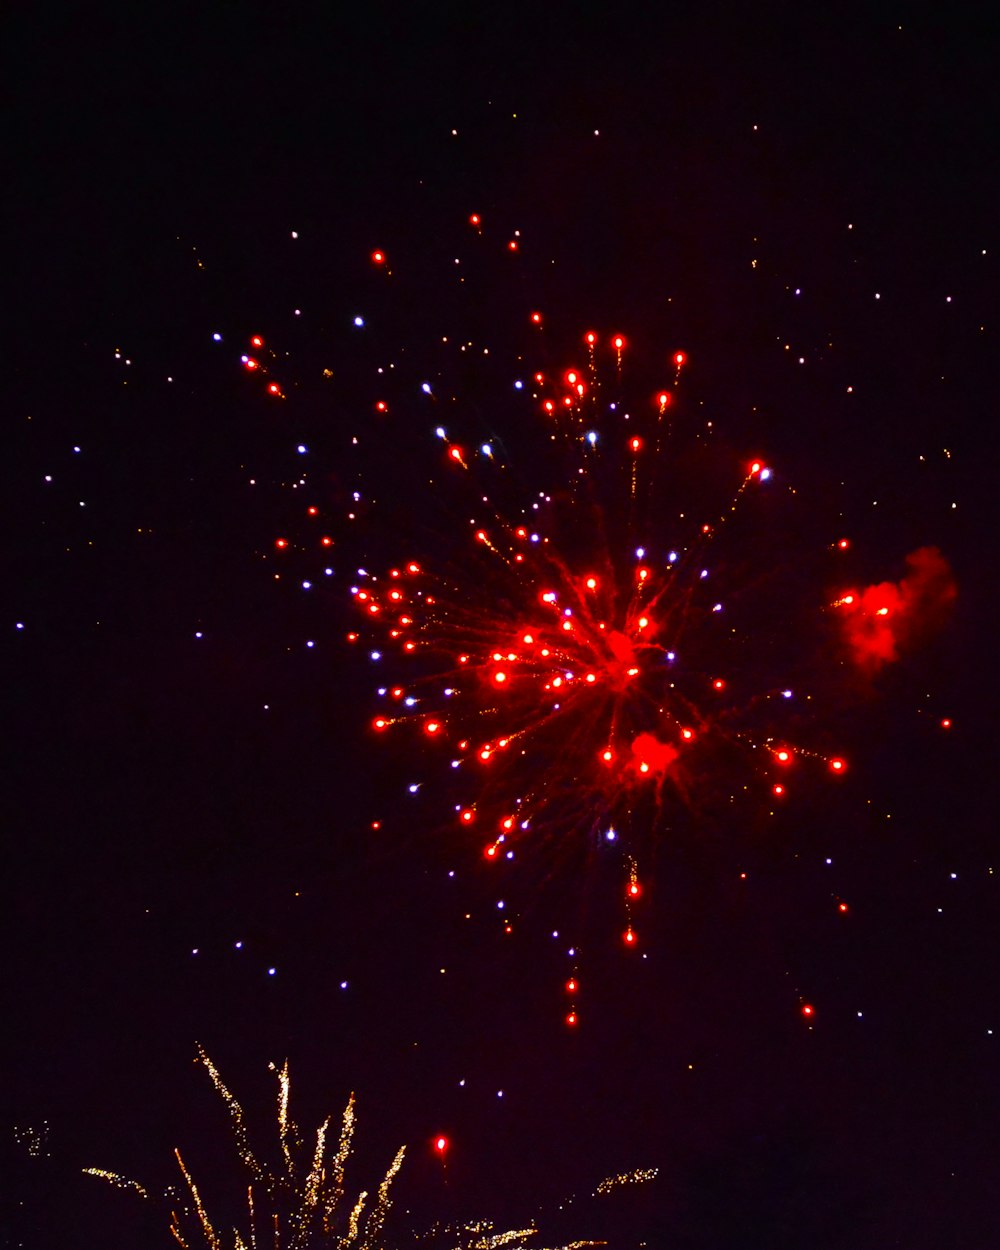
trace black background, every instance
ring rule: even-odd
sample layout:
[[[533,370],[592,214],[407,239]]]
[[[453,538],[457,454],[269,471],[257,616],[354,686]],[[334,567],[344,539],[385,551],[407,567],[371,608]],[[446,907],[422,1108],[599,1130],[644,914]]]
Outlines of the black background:
[[[290,1058],[301,1120],[308,1128],[357,1090],[361,1117],[355,1185],[372,1184],[401,1141],[411,1146],[399,1193],[412,1225],[487,1214],[510,1227],[541,1212],[543,1237],[604,1236],[613,1246],[992,1246],[997,1244],[995,810],[992,664],[997,44],[988,27],[957,14],[718,7],[239,6],[133,9],[69,4],[8,17],[4,53],[6,643],[8,992],[3,1245],[169,1245],[160,1216],[79,1172],[103,1165],[162,1189],[178,1144],[218,1205],[232,1170],[224,1116],[192,1056],[201,1041],[267,1137],[272,1060]],[[301,520],[299,440],[340,545],[352,473],[345,449],[362,416],[351,369],[401,349],[416,363],[440,326],[516,356],[531,308],[545,308],[555,358],[591,326],[624,330],[641,352],[690,351],[689,381],[739,448],[760,440],[805,497],[802,548],[851,535],[856,580],[898,579],[906,553],[930,542],[951,561],[960,595],[949,627],[857,695],[826,729],[852,761],[842,787],[813,795],[764,837],[699,842],[691,829],[658,862],[649,905],[649,962],[624,960],[589,879],[600,864],[539,864],[508,880],[524,920],[506,940],[490,915],[497,889],[476,856],[450,836],[423,837],[405,803],[412,758],[368,737],[369,674],[343,643],[349,571],[334,548],[335,576],[310,599],[273,579],[273,538]],[[542,935],[555,919],[590,936],[580,1030],[562,1025],[565,962]],[[289,351],[280,416],[236,361],[253,332]],[[375,446],[361,468],[400,489],[399,516],[420,505],[405,456]],[[601,1201],[587,1198],[603,1175],[657,1166],[655,1183]],[[377,347],[357,349],[349,322],[362,304],[380,314]],[[40,1157],[19,1146],[14,1129],[46,1124]],[[471,291],[456,296],[450,257],[464,255]],[[440,1131],[453,1142],[444,1168],[427,1144]],[[388,250],[393,278],[372,272],[374,246]],[[485,389],[474,400],[502,428],[502,410]],[[524,235],[517,263],[502,254],[513,229]],[[474,251],[468,213],[485,217]]]

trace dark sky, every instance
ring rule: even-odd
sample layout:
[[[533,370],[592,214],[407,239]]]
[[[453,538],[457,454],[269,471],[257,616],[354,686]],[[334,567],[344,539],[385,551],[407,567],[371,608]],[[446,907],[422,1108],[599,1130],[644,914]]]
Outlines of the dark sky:
[[[997,169],[996,39],[984,23],[872,6],[727,12],[727,6],[260,6],[64,6],[7,17],[3,57],[7,557],[5,632],[8,1006],[1,1246],[171,1245],[161,1215],[79,1173],[103,1165],[162,1189],[178,1145],[221,1205],[235,1171],[225,1118],[194,1055],[203,1043],[265,1140],[272,1127],[270,1061],[289,1059],[304,1127],[359,1094],[358,1189],[407,1141],[399,1227],[487,1215],[506,1227],[538,1217],[544,1243],[589,1234],[617,1247],[989,1247],[998,1245],[996,795],[992,723]],[[483,429],[540,465],[542,445],[499,389],[539,351],[559,368],[591,327],[628,334],[642,382],[679,345],[691,354],[683,395],[721,430],[710,473],[724,474],[726,452],[768,455],[797,492],[784,511],[736,525],[728,565],[785,586],[756,628],[789,627],[797,672],[816,699],[797,716],[805,740],[850,758],[848,777],[798,779],[799,797],[770,824],[751,806],[730,819],[686,809],[645,833],[643,960],[621,950],[620,870],[576,839],[529,854],[502,881],[514,933],[496,922],[497,876],[438,807],[405,791],[430,766],[424,747],[373,739],[371,667],[347,644],[353,561],[450,558],[462,507],[423,485],[438,416],[405,396],[427,370],[468,438]],[[939,547],[959,589],[954,611],[873,678],[864,680],[837,649],[825,605],[836,588],[827,546],[847,533],[854,582],[898,581],[912,550]],[[374,366],[398,359],[397,413],[379,428],[370,417]],[[565,1026],[567,958],[553,926],[580,942],[580,1026]],[[256,332],[287,398],[275,402],[238,362]],[[494,367],[442,363],[440,335],[489,344]],[[658,1168],[654,1182],[593,1200],[600,1179],[635,1168]],[[305,503],[334,539],[324,579]],[[359,483],[382,501],[351,524],[351,492]],[[545,340],[524,329],[534,308],[545,309]],[[451,1139],[445,1167],[428,1145],[438,1132]]]

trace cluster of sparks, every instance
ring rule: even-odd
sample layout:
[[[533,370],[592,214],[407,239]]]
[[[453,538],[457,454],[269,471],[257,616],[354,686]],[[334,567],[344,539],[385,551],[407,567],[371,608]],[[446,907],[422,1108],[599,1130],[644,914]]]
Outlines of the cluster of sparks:
[[[454,820],[476,838],[487,861],[511,860],[530,839],[576,833],[593,842],[618,843],[625,855],[626,946],[639,943],[631,909],[642,893],[635,849],[676,803],[688,803],[721,749],[743,752],[768,802],[785,798],[789,765],[805,756],[823,762],[833,776],[846,772],[846,761],[794,745],[777,731],[778,707],[794,700],[796,692],[779,682],[753,691],[730,678],[753,639],[726,619],[726,605],[713,585],[714,546],[747,494],[766,488],[775,475],[759,458],[733,467],[731,490],[699,525],[672,511],[661,482],[674,454],[677,398],[687,353],[678,350],[667,357],[671,386],[636,397],[623,389],[624,336],[583,335],[588,366],[511,380],[515,402],[533,405],[541,439],[555,446],[557,484],[503,505],[494,499],[519,472],[491,441],[472,451],[439,426],[433,431],[444,447],[442,472],[459,476],[450,488],[477,510],[460,553],[442,563],[433,551],[379,571],[359,567],[351,593],[362,623],[347,636],[377,664],[390,660],[399,680],[378,688],[380,709],[370,723],[375,734],[398,730],[416,733],[463,780],[465,800],[454,804]],[[662,540],[676,530],[673,546]]]
[[[778,546],[762,547],[740,561],[729,559],[728,533],[740,541],[742,509],[770,518],[774,494],[796,493],[763,459],[720,452],[715,427],[686,396],[687,351],[674,348],[640,364],[641,382],[633,382],[626,336],[588,331],[577,338],[576,362],[552,369],[548,319],[538,310],[523,314],[550,364],[540,370],[515,356],[493,408],[527,434],[527,446],[516,445],[500,414],[492,425],[473,415],[453,360],[491,351],[453,334],[439,338],[443,366],[415,375],[390,363],[374,368],[361,385],[370,413],[362,439],[389,439],[395,421],[411,441],[419,409],[454,413],[454,425],[426,425],[427,477],[413,465],[411,485],[418,493],[426,480],[441,518],[436,528],[415,508],[405,548],[387,531],[398,562],[362,560],[349,576],[356,623],[346,636],[379,674],[371,734],[404,736],[417,774],[408,791],[436,797],[439,827],[449,825],[490,864],[510,862],[532,847],[611,848],[621,867],[624,916],[619,938],[626,949],[641,949],[642,870],[653,840],[685,812],[707,817],[740,801],[772,814],[790,799],[797,765],[811,788],[819,776],[843,777],[849,764],[815,728],[819,709],[799,686],[800,656],[778,649],[753,611],[754,583],[778,579],[787,559]],[[837,558],[838,570],[813,588],[813,635],[795,641],[799,651],[814,655],[833,624],[844,662],[870,675],[944,615],[955,594],[949,568],[934,547],[912,553],[904,579],[831,595],[829,582],[844,584],[840,562],[851,540],[832,535],[821,544]],[[284,400],[280,355],[254,334],[240,363],[275,398]],[[381,489],[360,469],[346,516],[352,530],[375,536]],[[580,1023],[575,950],[573,972],[564,982],[567,1026]],[[284,563],[301,544],[282,535],[274,540],[274,556]],[[393,272],[380,248],[369,259],[386,278]],[[312,523],[330,514],[317,498],[306,507]],[[324,555],[343,541],[326,528],[320,540]],[[367,334],[368,318],[357,314],[352,329]],[[515,917],[502,909],[503,930],[510,934]],[[469,225],[482,238],[483,222],[474,214]],[[293,486],[311,488],[306,470]],[[517,232],[505,252],[518,252]]]
[[[616,1174],[605,1178],[596,1186],[595,1194],[602,1195],[610,1193],[618,1189],[630,1186],[651,1183],[658,1174],[659,1168],[637,1168],[630,1171]]]
[[[287,1062],[279,1069],[271,1065],[278,1078],[277,1114],[278,1164],[274,1166],[252,1148],[243,1107],[227,1087],[209,1056],[199,1048],[199,1057],[228,1111],[236,1150],[248,1178],[245,1194],[246,1220],[244,1227],[225,1231],[211,1217],[195,1181],[179,1150],[174,1153],[184,1184],[183,1198],[168,1190],[170,1231],[181,1250],[190,1250],[199,1245],[209,1250],[318,1250],[319,1246],[342,1250],[389,1250],[404,1243],[386,1234],[385,1225],[392,1204],[390,1190],[404,1162],[405,1146],[398,1149],[373,1197],[363,1189],[352,1203],[347,1199],[345,1173],[352,1151],[356,1120],[353,1094],[342,1113],[339,1133],[334,1136],[330,1116],[319,1125],[310,1144],[305,1141],[290,1115],[290,1080]],[[430,1239],[444,1250],[519,1250],[539,1231],[533,1227],[500,1231],[491,1222],[477,1221],[444,1229]],[[147,1200],[150,1196],[143,1186],[105,1168],[87,1168],[85,1172]],[[579,1250],[604,1243],[575,1240],[553,1250]],[[434,1144],[440,1153],[447,1147],[447,1140],[440,1137]],[[426,1244],[429,1237],[419,1237],[415,1243]]]

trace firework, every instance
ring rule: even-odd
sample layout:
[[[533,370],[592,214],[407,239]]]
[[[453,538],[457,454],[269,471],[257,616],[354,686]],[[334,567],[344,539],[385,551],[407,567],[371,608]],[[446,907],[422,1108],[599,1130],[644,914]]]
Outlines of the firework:
[[[857,590],[846,590],[833,604],[841,615],[842,634],[852,659],[862,671],[871,674],[900,657],[901,652],[938,629],[947,616],[957,595],[956,587],[948,563],[936,547],[923,547],[906,556],[907,573],[898,583],[883,582]]]
[[[465,439],[437,425],[438,458],[428,510],[452,510],[422,551],[416,533],[397,564],[358,567],[351,590],[359,624],[347,635],[391,681],[377,687],[378,709],[370,723],[374,735],[409,734],[422,768],[437,759],[455,821],[492,861],[512,860],[523,846],[545,840],[618,843],[624,856],[626,906],[641,897],[637,857],[653,832],[681,807],[707,808],[743,789],[769,804],[786,796],[790,766],[798,759],[826,763],[834,774],[844,771],[843,759],[793,742],[784,726],[797,705],[787,660],[774,645],[774,586],[763,616],[753,599],[781,561],[769,550],[764,568],[742,553],[741,512],[755,511],[754,525],[765,525],[776,475],[763,460],[724,455],[712,423],[686,412],[681,384],[687,353],[665,351],[659,360],[667,385],[628,384],[625,337],[586,332],[579,347],[587,364],[544,372],[515,371],[507,380],[510,424],[528,429],[529,453],[516,458],[505,438]],[[633,946],[637,936],[629,918],[624,941]]]
[[[343,1110],[338,1133],[331,1133],[332,1121],[329,1116],[317,1128],[311,1142],[306,1141],[290,1116],[290,1080],[287,1062],[279,1069],[270,1064],[278,1079],[276,1166],[252,1148],[243,1108],[223,1081],[210,1057],[199,1047],[198,1055],[228,1111],[237,1154],[247,1177],[244,1226],[224,1232],[210,1216],[197,1185],[179,1150],[174,1153],[185,1186],[180,1193],[168,1189],[169,1230],[182,1250],[202,1246],[210,1250],[386,1250],[416,1240],[389,1236],[384,1229],[391,1206],[391,1188],[404,1162],[405,1146],[396,1152],[374,1194],[362,1189],[352,1202],[347,1197],[345,1174],[351,1154],[356,1120],[353,1094]],[[452,1250],[517,1250],[538,1232],[534,1227],[499,1232],[490,1222],[480,1221],[447,1228],[443,1242],[435,1237],[434,1244]],[[87,1168],[85,1172],[148,1200],[146,1188],[108,1169]],[[576,1241],[551,1250],[575,1250],[604,1243]]]

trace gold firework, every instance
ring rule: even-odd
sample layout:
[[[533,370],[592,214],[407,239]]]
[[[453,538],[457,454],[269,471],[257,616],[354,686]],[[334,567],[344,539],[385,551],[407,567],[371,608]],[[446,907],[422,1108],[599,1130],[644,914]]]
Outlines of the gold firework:
[[[330,1116],[319,1125],[311,1143],[307,1144],[290,1116],[290,1080],[287,1062],[279,1069],[270,1064],[278,1079],[277,1113],[278,1163],[275,1167],[253,1151],[242,1106],[228,1088],[208,1055],[199,1046],[198,1056],[228,1110],[237,1154],[248,1175],[244,1225],[224,1232],[210,1217],[196,1183],[179,1150],[174,1152],[184,1184],[181,1200],[169,1190],[169,1229],[181,1250],[394,1250],[402,1243],[386,1239],[384,1228],[391,1205],[390,1189],[404,1161],[405,1147],[398,1149],[370,1202],[369,1190],[361,1190],[351,1204],[346,1201],[345,1174],[355,1128],[355,1101],[352,1093],[341,1116],[339,1132],[333,1139]],[[544,1250],[525,1243],[538,1232],[533,1228],[498,1231],[491,1222],[481,1221],[447,1229],[443,1250]],[[148,1199],[143,1186],[106,1169],[88,1168],[85,1172]],[[547,1250],[580,1250],[605,1243],[575,1241]]]

